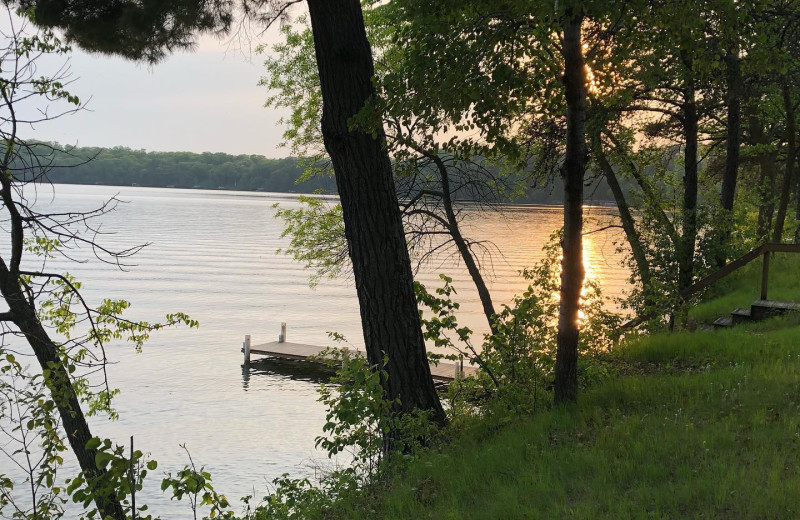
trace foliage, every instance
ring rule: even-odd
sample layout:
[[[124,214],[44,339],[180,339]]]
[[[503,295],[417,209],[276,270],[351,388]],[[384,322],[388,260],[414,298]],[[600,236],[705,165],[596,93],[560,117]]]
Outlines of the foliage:
[[[43,143],[40,151],[55,167],[47,176],[53,183],[76,184],[101,184],[105,185],[216,189],[294,193],[337,193],[333,178],[323,177],[304,178],[305,160],[293,158],[269,159],[259,155],[233,155],[222,153],[162,152],[130,149],[122,146],[110,148],[61,146],[56,143]]]
[[[9,26],[0,45],[1,142],[0,156],[2,208],[6,213],[7,244],[0,259],[0,291],[8,309],[0,320],[0,447],[0,454],[7,463],[0,475],[0,510],[20,519],[61,518],[70,499],[84,510],[83,517],[120,516],[132,511],[131,497],[156,462],[146,462],[140,450],[125,458],[125,448],[91,434],[83,412],[117,418],[112,401],[118,390],[112,388],[106,373],[106,347],[113,342],[129,342],[138,352],[152,332],[172,325],[198,326],[197,322],[183,313],[168,314],[160,322],[134,321],[124,315],[131,303],[123,300],[104,299],[94,307],[83,298],[80,283],[67,273],[48,271],[54,259],[72,260],[72,252],[82,247],[90,248],[98,259],[124,268],[124,260],[142,248],[136,247],[114,252],[98,242],[95,220],[114,208],[115,198],[89,211],[53,212],[45,204],[34,207],[30,195],[38,183],[47,181],[55,155],[69,156],[69,151],[49,144],[23,140],[17,132],[19,126],[44,123],[83,108],[79,98],[67,90],[70,80],[67,67],[56,68],[52,76],[38,66],[49,56],[62,57],[70,50],[52,31],[29,31],[30,12],[19,12],[17,18],[8,10]],[[60,474],[68,447],[75,453],[81,469],[66,479]],[[28,357],[39,361],[38,371],[22,363]],[[38,269],[29,271],[20,268],[33,260]],[[34,115],[22,115],[32,104]]]
[[[520,418],[499,431],[482,421],[461,432],[440,452],[432,452],[411,463],[403,473],[366,497],[357,497],[340,506],[349,518],[527,518],[533,510],[542,517],[554,517],[597,518],[680,517],[688,514],[699,517],[789,517],[797,515],[796,495],[800,480],[791,468],[795,467],[799,404],[794,390],[800,382],[800,330],[795,316],[727,330],[651,334],[625,340],[608,358],[619,374],[587,388],[576,405]],[[788,299],[800,299],[796,275],[797,260],[786,254],[776,273],[777,279],[791,283],[793,288],[782,295]],[[749,291],[758,269],[728,280],[726,288],[734,294]],[[716,306],[714,298],[705,303]],[[726,290],[717,296],[729,297]],[[721,306],[730,309],[730,300]]]
[[[384,437],[389,431],[389,422],[392,416],[392,403],[385,399],[381,379],[387,377],[382,367],[371,370],[365,356],[352,354],[348,349],[333,349],[323,354],[323,359],[331,366],[340,367],[330,384],[324,384],[319,387],[320,400],[327,408],[326,421],[323,427],[324,435],[317,438],[316,445],[324,449],[330,457],[346,451],[354,460],[354,468],[366,478],[372,476],[379,469],[384,450]]]
[[[450,384],[451,414],[476,414],[492,416],[505,421],[519,414],[535,413],[551,400],[549,396],[555,357],[558,311],[558,256],[559,252],[558,235],[554,236],[547,248],[545,258],[532,268],[523,271],[523,277],[531,283],[525,292],[503,307],[496,317],[495,333],[485,336],[480,350],[472,344],[472,330],[459,326],[456,316],[460,304],[451,300],[456,293],[449,278],[441,274],[444,285],[431,294],[417,282],[417,292],[421,305],[432,314],[429,318],[424,311],[420,311],[427,341],[450,352],[443,357],[462,356],[481,369],[476,377],[458,380]],[[586,280],[581,299],[580,337],[579,352],[582,360],[579,367],[582,384],[587,385],[609,376],[601,357],[614,347],[622,317],[603,308],[606,301],[597,283]]]
[[[327,406],[326,422],[322,430],[328,434],[317,439],[317,445],[325,449],[332,456],[347,450],[353,459],[355,471],[369,479],[382,469],[385,458],[398,454],[411,455],[423,450],[432,443],[436,428],[423,412],[419,411],[409,414],[397,413],[399,403],[393,403],[386,398],[381,380],[389,377],[383,367],[370,367],[364,355],[355,355],[345,349],[330,349],[323,354],[326,364],[341,367],[331,381],[334,386],[324,384],[319,388],[320,401]],[[384,357],[384,366],[389,360]]]
[[[454,202],[467,201],[478,202],[470,208],[474,211],[485,210],[485,205],[512,200],[519,202],[550,203],[558,201],[557,189],[531,181],[530,174],[518,152],[510,159],[504,156],[509,147],[499,151],[463,137],[463,133],[475,127],[457,116],[437,118],[442,113],[429,110],[427,92],[407,83],[406,67],[410,67],[404,46],[395,40],[402,31],[403,23],[397,23],[393,7],[373,2],[363,2],[363,10],[366,27],[375,58],[375,84],[379,94],[373,103],[369,103],[350,123],[352,127],[374,133],[380,126],[387,136],[387,146],[393,160],[396,187],[403,217],[408,245],[415,259],[422,264],[432,250],[442,251],[454,244],[461,255],[470,255],[482,246],[463,237],[458,223],[463,207],[452,208]],[[281,28],[282,41],[272,47],[260,46],[259,52],[271,52],[266,59],[267,75],[260,82],[269,89],[266,106],[288,108],[292,113],[281,120],[284,125],[283,145],[290,147],[292,153],[310,158],[307,175],[331,174],[319,126],[322,110],[318,73],[315,65],[313,35],[307,17],[302,16]],[[292,256],[309,267],[315,267],[310,282],[313,286],[323,277],[341,270],[330,266],[346,264],[345,249],[320,249],[313,247],[319,238],[327,236],[325,226],[313,227],[319,223],[317,208],[308,207],[306,212],[286,213],[282,215],[293,242]],[[611,199],[608,188],[601,183],[595,186],[597,199]],[[477,285],[484,285],[477,268],[470,272]],[[298,224],[286,217],[305,217],[309,219],[308,224]],[[561,179],[552,179],[556,187]],[[459,132],[454,138],[451,128]]]
[[[245,517],[249,519],[303,519],[323,516],[343,498],[360,494],[377,482],[390,476],[408,462],[422,455],[434,444],[438,428],[423,411],[398,415],[396,404],[387,399],[380,379],[388,377],[383,367],[369,367],[365,356],[340,348],[330,348],[320,355],[319,360],[338,370],[329,382],[319,387],[319,399],[327,408],[324,434],[317,438],[316,445],[326,451],[330,459],[345,454],[349,461],[345,467],[337,467],[323,476],[316,485],[307,479],[295,479],[286,474],[272,481],[274,488],[259,504],[252,506],[248,497]],[[336,341],[345,341],[339,334],[332,334]]]
[[[60,425],[54,402],[46,396],[46,390],[41,376],[32,376],[26,372],[13,354],[5,352],[5,362],[0,368],[0,417],[0,430],[7,439],[0,448],[3,456],[16,465],[25,476],[25,480],[16,482],[0,472],[0,513],[10,510],[10,518],[61,518],[67,498],[64,487],[58,481],[58,471],[63,462],[63,453],[66,447],[59,431]],[[21,499],[15,495],[15,486],[29,487],[31,496]]]
[[[97,511],[92,508],[92,502],[99,493],[116,494],[127,508],[133,485],[140,490],[148,470],[156,469],[155,461],[144,461],[142,452],[137,450],[130,459],[125,457],[125,447],[113,444],[110,439],[92,438],[85,448],[95,452],[96,467],[105,471],[95,477],[82,473],[66,479],[64,486],[58,483],[58,473],[63,463],[67,445],[62,433],[56,407],[66,401],[68,392],[74,392],[87,407],[88,415],[103,414],[112,419],[118,417],[111,400],[120,392],[112,387],[105,376],[104,347],[112,340],[128,341],[139,351],[151,332],[169,326],[182,325],[197,327],[198,323],[182,313],[168,314],[163,322],[153,323],[127,320],[120,314],[131,305],[123,300],[106,300],[96,308],[86,307],[78,291],[82,285],[67,274],[62,278],[49,278],[39,286],[30,278],[27,282],[39,292],[40,321],[66,340],[58,344],[60,359],[70,375],[69,387],[55,380],[57,372],[46,368],[39,373],[29,373],[17,359],[10,345],[0,345],[0,393],[4,401],[0,408],[0,430],[6,438],[2,454],[21,469],[29,486],[28,491],[0,473],[0,481],[11,483],[0,490],[0,509],[10,504],[19,518],[38,518],[45,511],[53,518],[59,518],[68,497],[86,509],[87,518],[97,517]],[[20,505],[30,500],[32,509],[28,512]],[[29,497],[22,499],[15,492],[30,493]],[[83,325],[88,319],[92,324],[87,331]],[[128,472],[132,465],[137,468],[134,476]],[[99,370],[102,376],[99,380],[92,376]]]
[[[446,159],[457,169],[477,158],[478,170],[463,169],[464,178],[494,188],[507,167],[523,175],[535,170],[534,182],[556,176],[564,159],[565,114],[561,32],[564,19],[582,13],[590,96],[587,123],[595,149],[581,161],[601,156],[604,147],[626,185],[617,201],[639,209],[626,238],[645,252],[630,262],[634,287],[626,305],[642,315],[686,305],[679,293],[730,257],[770,236],[776,205],[784,216],[793,190],[800,201],[791,173],[796,156],[799,3],[794,0],[649,2],[445,0],[433,4],[415,0],[367,1],[363,7],[377,63],[374,83],[378,94],[350,124],[352,128],[387,135],[397,178],[420,192],[400,202],[404,212],[452,227],[429,201],[443,199],[449,168],[425,169]],[[791,362],[756,368],[737,364],[753,360],[739,352],[736,365],[712,375],[688,373],[672,382],[680,395],[672,396],[664,379],[628,379],[597,384],[585,408],[550,413],[532,428],[544,449],[532,448],[528,438],[496,449],[511,461],[541,464],[525,483],[528,500],[551,504],[551,514],[591,515],[600,507],[609,516],[639,515],[646,500],[650,516],[678,516],[693,508],[664,496],[705,491],[710,513],[781,516],[791,507],[780,481],[797,481],[771,468],[785,468],[787,439],[792,439],[796,402],[784,400],[764,413],[763,387],[741,396],[753,379],[765,384],[776,374],[781,389],[768,388],[767,397],[780,401],[797,382],[788,336],[768,334]],[[424,318],[427,340],[482,367],[479,377],[453,382],[451,413],[502,418],[536,411],[551,377],[558,315],[556,246],[546,261],[523,274],[531,281],[529,289],[496,315],[492,334],[476,347],[470,329],[458,325],[451,279],[432,294],[417,285],[419,299],[434,315]],[[370,482],[387,463],[385,455],[412,452],[427,438],[424,418],[394,416],[382,392],[386,372],[357,359],[336,359],[345,365],[335,387],[323,387],[322,398],[328,407],[327,434],[318,444],[333,454],[351,449],[356,464],[327,478],[319,488],[304,480],[280,479],[260,511],[280,517],[304,516],[308,508],[333,508],[330,498]],[[102,27],[114,27],[114,11],[87,10],[87,2],[74,2],[64,19],[50,0],[39,0],[36,15],[43,23],[66,27],[78,42],[101,50],[157,60],[174,47],[188,47],[194,30],[227,29],[231,24],[233,3],[207,4],[178,14],[182,1],[161,7],[133,2],[120,3],[139,26],[112,39]],[[322,105],[312,50],[313,35],[302,16],[297,27],[286,26],[263,84],[274,90],[267,105],[292,108],[285,137],[293,152],[306,156],[310,170],[327,169],[318,126]],[[335,275],[347,259],[337,210],[308,198],[300,210],[279,210],[292,241],[287,251],[320,276]],[[44,290],[58,302],[40,307],[41,318],[66,335],[72,348],[59,351],[90,411],[110,411],[111,389],[93,392],[78,370],[96,354],[70,335],[80,319],[72,311],[76,282],[37,272],[22,275],[25,289]],[[582,382],[603,380],[619,319],[603,311],[599,287],[589,284],[584,291],[581,325]],[[723,354],[728,347],[710,336],[684,334],[629,341],[621,370],[644,370],[637,362],[672,355],[672,363],[656,369],[668,372],[689,359],[690,370],[706,370],[688,350],[698,345]],[[720,210],[716,202],[720,170],[728,171],[730,152],[720,152],[733,127],[732,101],[741,97],[745,115],[739,194],[735,213]],[[121,320],[126,302],[105,301],[97,308],[80,311],[92,322],[86,341],[99,343],[126,337],[138,346],[154,326]],[[778,457],[764,450],[737,475],[715,481],[731,464],[709,452],[700,430],[736,463],[728,433],[733,430],[747,441],[763,416],[768,434],[756,439],[763,445],[784,443]],[[413,502],[397,516],[418,516],[441,488],[426,492],[425,480],[412,488]],[[271,22],[292,3],[244,3],[244,13]],[[655,498],[640,482],[662,486],[676,475],[708,477]],[[63,82],[47,80],[32,83],[39,92],[78,106],[80,100],[65,91]],[[203,180],[204,186],[240,187],[237,175],[222,166]],[[761,477],[776,499],[750,507],[761,498],[740,482]],[[585,496],[573,491],[574,469],[600,465],[601,471],[581,473],[593,487]],[[191,476],[194,503],[202,490],[193,468],[174,480],[181,491]],[[495,500],[486,507],[497,516],[514,516],[504,502]],[[497,471],[496,489],[505,490],[508,462]],[[36,243],[44,255],[58,254],[60,246]],[[454,511],[447,504],[475,503],[462,497],[442,506],[442,517]],[[554,476],[555,490],[539,486],[543,475]],[[630,459],[647,466],[644,477],[631,470]],[[52,388],[51,367],[43,367],[42,381]],[[22,50],[41,49],[42,41],[32,39]],[[734,81],[730,75],[741,61],[742,77]],[[673,453],[683,465],[662,464]],[[728,333],[742,351],[747,341]],[[42,507],[59,503],[44,493]],[[735,502],[728,489],[751,500]],[[586,453],[592,464],[581,465],[580,454]],[[166,322],[189,322],[177,314]],[[607,482],[623,483],[608,493]]]
[[[132,505],[131,498],[134,493],[141,491],[143,483],[149,472],[157,468],[157,462],[153,460],[146,460],[145,455],[139,449],[133,452],[130,459],[125,457],[125,446],[115,445],[111,440],[94,437],[87,442],[87,448],[96,451],[95,462],[98,469],[104,469],[103,473],[98,476],[89,476],[83,472],[72,478],[66,479],[66,491],[72,501],[83,506],[85,518],[101,520],[102,516],[92,505],[99,493],[111,493],[117,496],[127,511],[131,512]],[[151,520],[150,516],[146,514],[148,507],[140,504],[137,508],[137,518],[144,520]]]
[[[94,450],[96,467],[106,470],[100,477],[89,477],[84,473],[62,480],[60,475],[68,447],[62,433],[56,403],[45,385],[45,375],[28,373],[12,354],[4,352],[4,362],[0,367],[0,430],[5,438],[0,453],[19,469],[16,473],[24,475],[24,480],[16,481],[0,472],[0,513],[10,509],[11,517],[23,519],[62,518],[65,513],[65,506],[70,499],[85,509],[85,518],[97,518],[97,511],[91,507],[97,492],[112,490],[130,509],[129,497],[134,490],[139,491],[148,472],[157,468],[156,461],[146,459],[140,450],[133,451],[131,459],[124,457],[124,447],[113,445],[109,439],[91,438],[86,447]],[[138,517],[144,520],[147,506],[139,506]],[[129,473],[131,467],[135,468],[134,474]]]
[[[171,499],[182,500],[185,496],[188,500],[195,520],[197,520],[198,508],[204,507],[209,510],[209,514],[203,518],[218,518],[225,519],[234,517],[233,512],[229,510],[230,505],[226,497],[217,493],[211,483],[212,478],[209,472],[205,471],[204,467],[197,468],[185,444],[181,446],[186,452],[190,463],[174,475],[170,472],[162,479],[161,488],[162,492],[168,490],[172,493]]]
[[[292,257],[310,271],[309,285],[314,288],[323,277],[334,278],[348,268],[347,247],[341,211],[341,204],[330,204],[322,199],[302,196],[297,198],[302,207],[295,209],[282,209],[277,202],[274,206],[275,217],[284,221],[284,229],[281,234],[282,237],[290,237],[290,245],[286,248],[278,249],[278,253],[282,252]]]
[[[300,164],[305,168],[304,177],[333,176],[332,167],[325,151],[319,123],[322,106],[316,60],[313,52],[309,52],[313,47],[313,36],[308,26],[309,22],[306,16],[301,16],[295,23],[282,25],[281,31],[284,41],[273,46],[269,49],[263,44],[256,48],[256,53],[266,53],[271,50],[264,63],[269,75],[260,79],[259,85],[269,88],[270,92],[264,107],[275,108],[287,108],[291,110],[290,116],[281,117],[278,123],[284,126],[283,140],[281,146],[289,148],[291,156],[303,158]]]

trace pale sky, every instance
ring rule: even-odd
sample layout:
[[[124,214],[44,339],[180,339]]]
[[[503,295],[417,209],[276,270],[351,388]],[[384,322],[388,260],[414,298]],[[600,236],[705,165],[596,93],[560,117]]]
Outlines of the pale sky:
[[[234,154],[257,154],[272,157],[288,156],[288,149],[278,147],[282,131],[277,124],[281,113],[263,107],[268,91],[256,84],[265,72],[263,65],[264,56],[254,54],[247,56],[210,36],[201,39],[195,52],[174,54],[155,66],[139,64],[118,58],[86,53],[77,49],[73,51],[70,60],[74,81],[70,90],[83,100],[91,98],[86,111],[40,125],[25,136],[83,146],[126,146],[131,148],[163,151],[222,152]],[[277,28],[266,35],[269,40],[277,39]]]

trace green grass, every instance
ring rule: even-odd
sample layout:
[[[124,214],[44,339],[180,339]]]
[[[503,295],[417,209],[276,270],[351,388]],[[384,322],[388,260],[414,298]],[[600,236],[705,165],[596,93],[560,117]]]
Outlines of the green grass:
[[[748,308],[752,302],[760,298],[760,293],[762,269],[762,260],[758,259],[718,282],[710,296],[706,300],[690,310],[690,316],[698,321],[709,322],[720,316],[726,315],[736,308]],[[770,261],[771,266],[769,276],[769,298],[776,300],[800,300],[800,255],[782,253],[778,253],[773,255]]]
[[[577,405],[516,420],[513,424],[499,429],[480,424],[461,432],[445,449],[413,462],[403,474],[353,503],[340,503],[348,518],[412,519],[623,518],[800,518],[800,327],[797,318],[787,317],[728,330],[685,332],[644,337],[626,343],[610,356],[620,374],[582,392]],[[698,315],[730,312],[739,302],[748,305],[753,299],[751,281],[757,294],[760,265],[727,282],[728,292],[698,307]],[[779,259],[773,274],[774,297],[800,300],[800,281],[794,273],[797,263]]]

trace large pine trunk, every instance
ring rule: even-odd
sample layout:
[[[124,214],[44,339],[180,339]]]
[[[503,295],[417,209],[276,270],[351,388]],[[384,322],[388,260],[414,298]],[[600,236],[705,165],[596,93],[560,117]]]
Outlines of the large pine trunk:
[[[354,274],[368,359],[373,366],[382,364],[384,355],[388,356],[387,377],[383,382],[389,398],[401,400],[400,411],[429,410],[437,421],[444,422],[445,416],[431,377],[413,286],[412,271],[400,215],[390,162],[382,129],[376,127],[373,134],[350,128],[349,122],[374,96],[372,54],[366,35],[360,3],[356,0],[308,0],[323,102],[322,131],[326,149],[332,160],[341,201],[347,241]]]
[[[567,127],[565,160],[563,168],[564,192],[564,233],[562,247],[563,251],[554,389],[554,402],[558,404],[576,400],[578,387],[577,373],[579,332],[578,325],[578,315],[584,272],[582,253],[582,221],[583,185],[587,159],[585,136],[586,104],[586,74],[584,66],[581,32],[583,13],[566,14],[563,24],[564,37],[562,50],[565,66],[564,80],[567,109]]]

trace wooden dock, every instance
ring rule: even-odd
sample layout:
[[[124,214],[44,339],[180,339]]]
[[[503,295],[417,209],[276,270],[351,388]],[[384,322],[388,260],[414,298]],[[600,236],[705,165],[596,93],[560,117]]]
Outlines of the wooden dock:
[[[245,363],[250,362],[250,355],[259,355],[299,361],[313,361],[312,357],[320,355],[327,347],[282,341],[278,341],[250,346],[250,336],[247,335],[242,348],[245,358]],[[441,361],[436,365],[430,364],[431,375],[434,381],[448,383],[456,378],[474,375],[478,371],[478,367],[445,361]],[[346,349],[357,356],[364,356],[365,352],[351,349]],[[285,327],[282,327],[282,337],[285,338]]]

